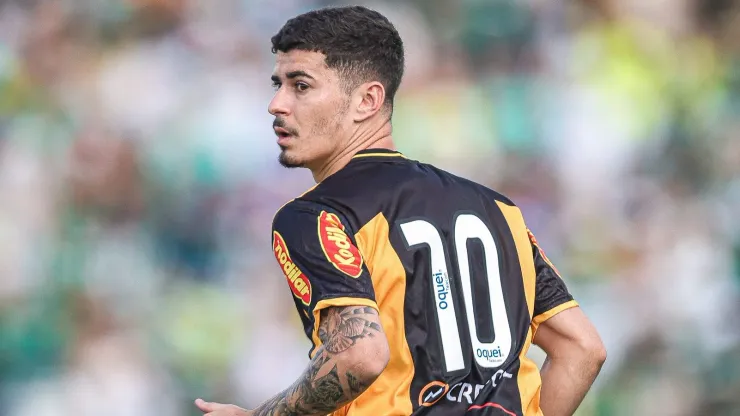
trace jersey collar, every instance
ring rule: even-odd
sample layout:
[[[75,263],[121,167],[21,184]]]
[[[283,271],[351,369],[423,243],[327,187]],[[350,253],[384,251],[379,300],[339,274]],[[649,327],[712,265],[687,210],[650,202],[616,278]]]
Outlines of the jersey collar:
[[[394,150],[386,149],[364,149],[357,152],[352,158],[353,159],[379,158],[405,158],[405,156],[399,152]]]

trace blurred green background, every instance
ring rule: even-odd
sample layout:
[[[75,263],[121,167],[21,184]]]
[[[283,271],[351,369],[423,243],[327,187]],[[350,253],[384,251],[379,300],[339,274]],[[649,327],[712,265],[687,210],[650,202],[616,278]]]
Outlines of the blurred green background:
[[[287,386],[305,368],[308,343],[301,331],[288,288],[270,252],[270,225],[275,209],[313,184],[309,172],[280,168],[267,105],[272,95],[270,37],[293,15],[337,2],[313,0],[0,0],[0,416],[197,415],[191,401],[197,397],[252,406]],[[397,25],[407,48],[407,70],[394,113],[395,138],[402,153],[494,187],[520,205],[530,226],[603,336],[610,358],[578,415],[740,415],[740,4],[738,0],[410,0],[363,3],[384,13]],[[530,355],[541,363],[542,352],[534,349]]]

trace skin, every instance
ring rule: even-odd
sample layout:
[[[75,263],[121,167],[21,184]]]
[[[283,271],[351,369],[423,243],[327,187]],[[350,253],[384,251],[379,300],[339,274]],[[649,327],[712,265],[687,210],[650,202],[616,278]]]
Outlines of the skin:
[[[362,83],[348,94],[338,72],[325,64],[325,57],[322,53],[293,50],[287,53],[278,52],[276,65],[272,79],[276,92],[267,110],[276,118],[273,125],[279,132],[281,127],[291,135],[285,138],[278,137],[278,144],[281,149],[279,160],[285,167],[304,167],[310,169],[315,180],[319,182],[345,166],[357,151],[370,148],[395,149],[391,135],[390,110],[384,103],[386,97],[383,85],[376,81]]]
[[[540,400],[540,404],[543,414],[550,416],[569,416],[575,412],[593,383],[606,359],[606,350],[595,328],[580,308],[576,307],[561,312],[541,324],[535,334],[533,342],[541,348],[548,355],[541,371],[542,384]]]

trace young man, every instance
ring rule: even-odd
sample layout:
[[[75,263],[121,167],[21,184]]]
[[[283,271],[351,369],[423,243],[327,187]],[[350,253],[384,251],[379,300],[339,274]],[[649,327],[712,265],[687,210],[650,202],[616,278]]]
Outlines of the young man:
[[[410,160],[395,150],[391,134],[392,101],[401,81],[404,64],[403,44],[393,25],[379,13],[358,6],[315,10],[289,20],[271,42],[278,59],[272,79],[277,92],[269,106],[283,166],[310,168],[318,185],[278,210],[273,225],[273,248],[313,347],[309,366],[295,384],[254,410],[196,400],[197,406],[208,415],[434,415],[571,415],[585,396],[606,357],[599,335],[568,292],[565,285],[526,226],[519,209],[505,197],[489,189],[426,164]],[[532,342],[542,347],[548,357],[541,372],[525,355]]]

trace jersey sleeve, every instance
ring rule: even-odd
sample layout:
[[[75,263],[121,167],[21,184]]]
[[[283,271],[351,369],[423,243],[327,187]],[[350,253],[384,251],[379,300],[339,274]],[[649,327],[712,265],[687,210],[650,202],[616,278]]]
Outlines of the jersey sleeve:
[[[291,202],[278,212],[273,223],[272,241],[274,254],[292,292],[299,311],[317,325],[320,310],[333,306],[363,305],[378,309],[371,277],[349,229],[339,213],[315,204]]]
[[[527,230],[533,253],[536,277],[535,290],[535,299],[533,324],[538,325],[560,312],[578,305],[568,290],[558,271],[547,257],[530,230]]]

